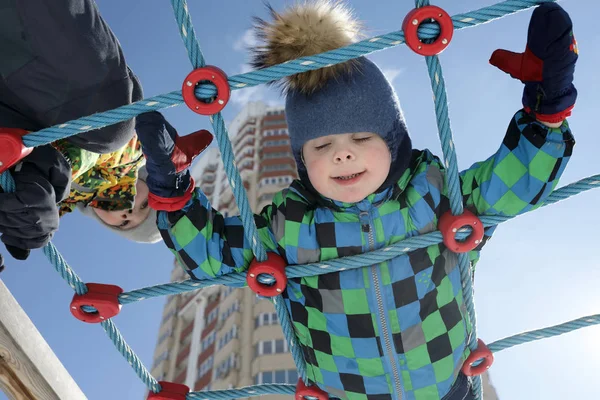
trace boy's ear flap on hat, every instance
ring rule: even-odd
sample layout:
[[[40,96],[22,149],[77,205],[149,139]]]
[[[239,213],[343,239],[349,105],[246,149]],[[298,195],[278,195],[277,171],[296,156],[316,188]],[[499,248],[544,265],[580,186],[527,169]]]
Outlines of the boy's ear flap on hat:
[[[299,58],[318,54],[347,46],[357,41],[361,35],[362,24],[354,17],[351,9],[340,1],[330,0],[315,0],[295,4],[280,13],[274,10],[271,6],[267,5],[270,16],[270,20],[254,18],[255,23],[254,27],[255,35],[263,44],[256,47],[252,50],[253,54],[251,63],[253,67],[260,69],[280,64]],[[297,90],[306,94],[310,94],[323,87],[330,79],[349,74],[356,67],[356,62],[352,60],[346,62],[289,76],[281,82],[284,92],[291,90]]]

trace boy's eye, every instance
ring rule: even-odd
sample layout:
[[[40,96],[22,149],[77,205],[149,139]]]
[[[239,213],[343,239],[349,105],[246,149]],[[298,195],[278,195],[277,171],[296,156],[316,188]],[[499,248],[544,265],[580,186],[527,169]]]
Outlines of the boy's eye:
[[[321,150],[325,148],[331,144],[329,143],[326,144],[318,146],[315,147],[316,150]]]
[[[353,139],[356,141],[359,142],[364,142],[371,139],[373,137],[371,136],[368,137],[358,138]]]
[[[147,208],[149,204],[148,200],[147,200],[141,205],[140,209],[143,210]]]

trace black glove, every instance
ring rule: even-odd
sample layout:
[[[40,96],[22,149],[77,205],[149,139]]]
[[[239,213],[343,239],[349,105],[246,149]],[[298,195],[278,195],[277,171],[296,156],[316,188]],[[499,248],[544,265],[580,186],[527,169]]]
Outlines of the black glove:
[[[12,193],[6,193],[0,190],[0,227],[1,239],[13,257],[20,259],[26,259],[29,254],[28,250],[42,247],[50,241],[59,224],[59,214],[57,203],[63,200],[69,193],[71,180],[71,169],[69,164],[63,156],[49,144],[35,148],[30,154],[17,164],[10,171],[15,183],[16,191]]]

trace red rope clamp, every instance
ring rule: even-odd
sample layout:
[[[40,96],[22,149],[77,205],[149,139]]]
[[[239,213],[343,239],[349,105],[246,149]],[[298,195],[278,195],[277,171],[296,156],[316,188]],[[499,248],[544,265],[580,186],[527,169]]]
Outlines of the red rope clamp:
[[[33,148],[28,148],[23,144],[22,137],[29,133],[28,131],[20,129],[8,128],[0,128],[0,173],[5,171],[25,157],[30,154]]]
[[[449,211],[444,214],[439,220],[438,227],[442,234],[444,243],[452,252],[459,253],[466,253],[476,248],[482,241],[484,234],[484,227],[479,218],[474,214],[468,210],[464,210],[462,215],[455,216]],[[455,236],[459,229],[466,226],[470,226],[473,230],[470,236],[468,237],[462,242],[457,241]]]
[[[93,283],[87,283],[88,293],[81,295],[75,294],[70,305],[71,312],[75,318],[87,323],[99,323],[118,315],[122,307],[118,299],[119,294],[123,293],[123,289],[118,286]],[[86,312],[81,307],[86,306],[94,307],[97,311],[93,313]]]
[[[329,400],[329,395],[316,386],[306,386],[301,377],[297,384],[295,396],[295,400],[305,400],[307,395],[318,400]]]
[[[182,88],[182,95],[185,103],[191,110],[199,114],[208,116],[216,114],[223,110],[230,98],[231,92],[227,76],[220,68],[213,66],[206,66],[193,70],[185,79]],[[198,99],[195,94],[196,86],[203,81],[208,81],[217,87],[217,95],[211,103],[207,103]]]
[[[463,374],[467,376],[477,376],[482,374],[490,368],[493,363],[494,359],[493,353],[489,349],[481,339],[478,339],[478,346],[476,350],[471,353],[463,365],[462,370]],[[483,360],[480,364],[476,366],[472,365],[479,360]]]
[[[267,261],[260,262],[255,259],[251,262],[248,270],[246,279],[248,285],[252,291],[261,296],[268,297],[274,297],[280,295],[285,289],[287,285],[287,277],[285,273],[285,269],[287,265],[286,261],[279,255],[269,252],[271,253],[267,253]],[[258,277],[262,274],[266,274],[270,275],[275,279],[275,283],[271,285],[264,284],[258,281]]]
[[[444,51],[451,41],[453,36],[454,29],[453,22],[449,14],[438,6],[426,6],[417,8],[408,13],[403,22],[402,27],[404,33],[406,45],[418,54],[425,56],[432,56],[437,55]],[[427,22],[432,19],[440,25],[440,34],[433,43],[424,43],[419,39],[417,31],[422,22]]]
[[[190,388],[185,385],[162,381],[157,382],[161,385],[162,390],[158,393],[150,392],[146,400],[186,400],[186,395],[190,392]]]

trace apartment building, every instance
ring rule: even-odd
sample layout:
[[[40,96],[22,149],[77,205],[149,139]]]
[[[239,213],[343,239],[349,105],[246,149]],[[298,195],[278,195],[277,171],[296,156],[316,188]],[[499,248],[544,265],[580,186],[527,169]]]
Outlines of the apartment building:
[[[273,306],[270,301],[259,298],[248,289],[236,289],[217,286],[186,294],[170,296],[165,306],[151,373],[159,379],[185,384],[195,391],[224,389],[267,383],[297,383],[298,376]],[[273,195],[290,184],[297,175],[282,107],[267,107],[264,103],[257,102],[249,104],[232,122],[229,127],[235,161],[247,192],[251,208],[256,212],[271,202]],[[238,215],[238,210],[218,148],[211,148],[204,156],[202,166],[191,170],[197,185],[201,188],[215,208],[225,216]],[[187,276],[181,267],[176,264],[170,280],[175,281],[186,280]],[[485,400],[497,400],[494,390],[487,383]],[[269,396],[274,400],[289,400],[293,396]]]

